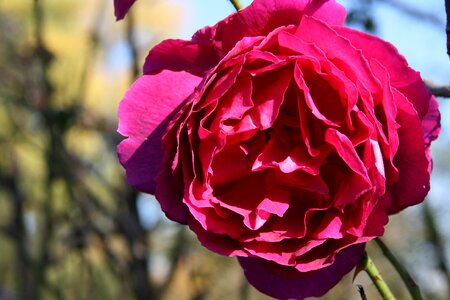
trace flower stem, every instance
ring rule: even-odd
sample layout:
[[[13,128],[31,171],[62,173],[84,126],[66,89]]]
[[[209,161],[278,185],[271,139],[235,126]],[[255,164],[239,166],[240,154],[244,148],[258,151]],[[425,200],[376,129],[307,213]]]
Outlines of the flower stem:
[[[241,5],[239,0],[230,0],[230,1],[236,10],[236,11],[240,11],[238,10],[242,9],[242,5]]]
[[[384,243],[381,239],[377,238],[376,237],[375,241],[382,251],[384,255],[390,262],[399,274],[406,286],[413,300],[423,300],[419,287],[402,264],[400,263],[390,250]]]
[[[375,265],[371,259],[366,252],[363,257],[361,262],[363,267],[365,271],[369,276],[372,281],[380,294],[383,298],[385,300],[394,300],[396,299],[390,290],[390,289],[386,283],[383,279],[380,273]]]

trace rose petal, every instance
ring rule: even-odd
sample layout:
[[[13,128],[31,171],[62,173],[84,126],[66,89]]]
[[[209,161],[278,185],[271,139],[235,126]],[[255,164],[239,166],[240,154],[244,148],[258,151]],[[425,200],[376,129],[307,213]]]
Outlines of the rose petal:
[[[393,195],[392,203],[388,210],[391,215],[405,208],[419,203],[423,201],[430,188],[430,176],[429,163],[425,151],[425,147],[423,138],[421,134],[422,132],[421,123],[418,115],[412,104],[398,91],[394,90],[395,103],[398,109],[397,121],[400,125],[398,132],[400,142],[397,154],[394,158],[394,163],[397,167],[399,171],[399,178],[392,191]]]
[[[367,61],[359,50],[352,45],[347,39],[339,35],[326,23],[312,17],[305,16],[297,29],[296,35],[304,41],[308,43],[313,43],[325,53],[326,57],[345,73],[348,78],[349,78],[358,85],[364,85],[371,93],[375,95],[381,90],[381,86],[373,74]],[[321,38],[317,38],[319,35]]]
[[[307,297],[319,297],[323,295],[340,281],[342,277],[350,271],[360,260],[364,252],[364,244],[359,244],[351,246],[337,254],[333,264],[328,267],[314,271],[306,272],[300,272],[291,267],[281,266],[275,263],[262,259],[247,257],[239,257],[239,261],[244,270],[244,273],[250,283],[260,291],[268,295],[281,300],[288,299],[303,299]]]
[[[136,0],[114,0],[114,6],[116,19],[117,21],[123,19],[129,10]]]
[[[176,40],[165,40],[150,50],[149,54],[147,55],[143,69],[144,74],[154,74],[165,69],[175,71],[184,71],[201,76],[203,75],[217,64],[221,58],[218,52],[209,43],[208,36],[204,35],[194,41]]]
[[[289,207],[290,195],[289,191],[285,188],[274,183],[273,176],[267,173],[259,172],[237,181],[230,185],[215,189],[215,196],[218,198],[213,200],[216,204],[226,208],[244,217],[244,224],[251,230],[256,230],[263,226],[270,216],[272,214],[282,217]]]
[[[344,8],[334,0],[320,0],[316,1],[304,0],[293,1],[289,0],[256,0],[246,8],[232,15],[211,27],[206,27],[196,32],[191,41],[177,40],[166,40],[152,49],[146,59],[144,70],[144,74],[153,74],[165,69],[176,71],[183,70],[198,75],[204,74],[213,67],[240,41],[247,37],[266,35],[276,28],[284,25],[299,24],[302,15],[307,14],[323,20],[329,24],[342,25],[345,19],[346,13]]]
[[[119,125],[118,132],[128,138],[121,142],[118,147],[119,160],[126,170],[128,180],[131,185],[141,191],[154,194],[156,185],[155,178],[159,173],[163,155],[161,148],[161,139],[169,123],[184,104],[188,97],[199,83],[200,78],[185,72],[178,72],[164,71],[156,75],[145,75],[139,78],[125,95],[119,106]]]
[[[351,178],[347,178],[343,179],[342,185],[335,196],[337,201],[336,205],[341,205],[343,200],[345,202],[343,203],[356,201],[361,194],[371,188],[371,182],[364,165],[350,141],[347,137],[338,131],[332,128],[328,128],[325,133],[325,141],[335,149],[338,155],[352,171]]]
[[[334,0],[329,1],[325,0],[312,1],[308,0],[299,0],[295,1],[289,0],[255,0],[251,5],[226,19],[224,22],[220,22],[217,26],[219,35],[215,37],[223,42],[222,48],[226,51],[234,46],[234,44],[245,36],[267,35],[273,30],[281,26],[292,25],[298,25],[301,19],[302,15],[310,15],[322,20],[330,24],[342,25],[345,19],[346,13],[344,8]]]
[[[395,46],[375,36],[346,27],[336,26],[332,28],[340,35],[347,38],[356,48],[361,49],[363,55],[379,61],[386,69],[389,73],[390,81],[391,85],[396,88],[407,97],[417,111],[421,120],[429,110],[430,103],[432,96],[424,84],[419,73],[410,68],[406,60],[398,51]]]
[[[224,234],[217,234],[204,230],[197,220],[190,215],[188,218],[188,224],[190,229],[195,232],[199,240],[203,246],[210,250],[222,255],[229,256],[248,256],[248,253],[241,249],[237,242],[229,236]]]
[[[430,146],[431,142],[435,140],[438,136],[441,130],[439,106],[438,102],[433,96],[430,101],[429,109],[427,113],[422,120],[422,127],[424,134],[424,143],[427,148]],[[431,161],[430,157],[427,158]]]

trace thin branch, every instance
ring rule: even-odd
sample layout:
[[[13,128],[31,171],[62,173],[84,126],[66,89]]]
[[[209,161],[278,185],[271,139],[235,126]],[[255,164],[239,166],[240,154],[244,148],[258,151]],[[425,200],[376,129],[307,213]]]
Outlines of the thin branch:
[[[382,251],[385,257],[389,260],[392,265],[396,270],[402,279],[406,286],[413,300],[423,300],[419,287],[413,279],[405,268],[394,255],[381,239],[377,238],[376,237],[375,241]]]
[[[38,289],[36,281],[34,280],[33,267],[33,262],[28,252],[26,240],[26,232],[24,218],[24,206],[26,201],[26,197],[21,189],[20,189],[18,181],[20,177],[15,155],[11,152],[11,158],[12,164],[10,174],[0,174],[0,185],[4,185],[5,189],[9,190],[12,195],[13,205],[13,213],[11,222],[8,227],[4,228],[4,233],[8,234],[14,241],[16,245],[17,257],[17,265],[20,278],[20,283],[23,299],[31,299],[36,296]]]
[[[78,94],[75,100],[79,100],[84,99],[86,92],[88,81],[89,74],[91,73],[94,63],[95,55],[99,47],[100,43],[101,25],[104,19],[105,14],[106,10],[106,1],[98,1],[99,5],[96,11],[95,18],[93,23],[91,32],[89,34],[89,38],[90,42],[89,47],[86,54],[83,68],[81,74],[79,86],[78,90]]]
[[[446,0],[445,3],[446,8],[446,12],[447,20],[446,25],[447,43],[447,53],[450,57],[450,0]]]
[[[407,1],[391,0],[379,0],[379,1],[387,4],[414,18],[418,19],[422,21],[425,21],[436,26],[443,29],[444,25],[443,20],[442,20],[434,14],[430,13],[423,12],[410,5]]]
[[[174,244],[170,252],[170,260],[171,264],[169,272],[164,282],[159,288],[158,293],[158,297],[161,298],[168,289],[173,282],[175,278],[176,272],[179,266],[179,263],[183,258],[186,254],[187,244],[187,240],[186,231],[184,227],[179,227],[178,232],[176,236]]]
[[[357,285],[358,291],[360,295],[361,299],[362,300],[367,300],[367,297],[365,293],[364,287],[361,285]]]
[[[35,103],[41,103],[40,107],[40,112],[45,122],[48,139],[48,144],[45,151],[45,155],[47,160],[47,174],[45,183],[46,187],[47,198],[44,204],[44,212],[39,257],[36,263],[35,280],[37,285],[46,286],[48,282],[46,276],[46,271],[50,263],[50,245],[53,238],[54,229],[53,214],[53,201],[54,201],[52,188],[55,178],[56,180],[57,167],[53,160],[56,149],[58,135],[52,122],[53,116],[50,105],[50,101],[54,88],[51,82],[48,74],[53,57],[53,55],[47,48],[44,42],[44,17],[42,1],[34,0],[33,7],[33,18],[35,30],[35,44],[35,60],[38,65],[38,71],[32,75],[37,77],[37,84],[35,88],[37,90]],[[41,296],[38,290],[34,298],[38,300]]]
[[[437,85],[429,81],[425,81],[425,83],[427,87],[432,94],[437,97],[441,97],[450,98],[450,86],[443,86]]]
[[[425,200],[423,207],[423,212],[424,220],[427,232],[427,236],[428,240],[433,246],[435,254],[435,259],[437,260],[439,268],[445,277],[446,279],[448,288],[450,289],[450,269],[447,263],[446,258],[445,249],[446,249],[445,245],[445,241],[436,223],[431,207],[430,207]]]
[[[148,299],[150,295],[155,295],[155,289],[152,283],[149,279],[149,270],[148,266],[149,248],[146,239],[146,232],[139,220],[137,205],[136,205],[138,193],[134,190],[127,190],[124,201],[121,203],[126,203],[128,212],[118,218],[118,228],[125,236],[131,255],[129,265],[134,293],[138,300]],[[135,24],[133,14],[129,11],[127,19],[126,37],[129,49],[130,49],[132,58],[131,73],[132,77],[131,79],[133,82],[139,73],[138,62],[138,50],[135,35]]]
[[[239,0],[230,0],[231,4],[233,5],[237,12],[238,11],[243,8],[242,7],[242,6]]]
[[[132,59],[131,72],[132,77],[131,80],[134,81],[139,74],[138,59],[138,51],[136,39],[135,34],[135,25],[134,16],[132,12],[128,12],[127,20],[126,25],[126,37],[127,41],[131,54]]]

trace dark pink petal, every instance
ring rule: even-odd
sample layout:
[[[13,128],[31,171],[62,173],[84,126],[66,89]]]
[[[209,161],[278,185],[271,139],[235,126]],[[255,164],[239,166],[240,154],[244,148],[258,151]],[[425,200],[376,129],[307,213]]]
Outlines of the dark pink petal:
[[[143,69],[145,74],[153,74],[165,69],[176,71],[184,71],[201,76],[214,67],[220,61],[221,57],[214,47],[210,46],[210,42],[205,36],[205,40],[199,39],[194,41],[178,40],[166,40],[157,45],[151,50],[146,58]]]
[[[185,163],[183,164],[179,158],[189,154],[189,150],[186,141],[186,135],[182,134],[188,113],[190,112],[192,105],[187,104],[176,117],[176,121],[170,124],[162,139],[161,144],[164,155],[159,175],[155,179],[156,183],[155,197],[160,202],[161,208],[169,219],[183,224],[187,224],[187,217],[188,209],[182,201],[185,187],[184,182],[191,175],[188,171]]]
[[[220,104],[215,111],[209,118],[209,120],[205,117],[202,121],[207,120],[211,125],[207,128],[213,132],[219,132],[221,128],[226,133],[231,126],[228,124],[234,124],[243,118],[243,116],[249,109],[253,107],[253,103],[251,97],[252,89],[252,82],[249,74],[242,72],[238,77],[234,85],[230,87],[226,93],[220,98]]]
[[[323,295],[338,283],[344,275],[348,273],[360,260],[364,252],[364,244],[359,244],[351,246],[337,254],[334,262],[331,266],[318,270],[307,272],[300,272],[294,268],[280,265],[266,260],[256,258],[244,257],[239,257],[239,261],[249,282],[260,291],[268,295],[281,300],[294,299],[303,299],[309,297],[319,297]]]
[[[211,165],[211,182],[210,182],[213,187],[216,187],[224,185],[229,184],[249,174],[251,170],[251,166],[249,161],[245,152],[239,144],[233,144],[227,146],[222,150],[215,155]]]
[[[441,127],[440,122],[440,118],[439,105],[436,99],[432,96],[427,114],[423,117],[422,122],[422,127],[424,134],[424,143],[427,148],[430,146],[431,142],[435,140],[438,136],[440,132]]]
[[[306,238],[304,239],[287,239],[274,243],[267,241],[251,241],[242,243],[245,248],[252,256],[275,262],[278,264],[288,266],[295,266],[298,270],[298,265],[295,263],[298,256],[304,255],[326,243],[326,240],[315,240]],[[319,265],[314,265],[307,271],[319,269],[324,267],[324,263]],[[327,266],[331,264],[330,260]]]
[[[336,130],[332,128],[328,128],[325,132],[325,138],[326,142],[332,146],[336,151],[338,155],[347,165],[352,171],[360,177],[362,181],[361,184],[367,188],[370,187],[371,182],[367,173],[367,170],[358,155],[356,151],[348,137]]]
[[[216,39],[223,41],[222,47],[226,52],[234,46],[234,44],[245,36],[250,36],[267,35],[277,27],[289,25],[298,25],[303,15],[310,15],[322,20],[330,24],[338,25],[342,25],[345,19],[346,13],[344,8],[334,0],[318,0],[314,1],[308,0],[299,0],[295,1],[289,0],[255,0],[251,5],[217,24],[217,32]]]
[[[188,224],[190,229],[195,232],[199,240],[203,246],[210,250],[222,255],[227,256],[248,256],[248,253],[243,250],[236,241],[229,236],[224,234],[216,234],[205,230],[198,222],[194,217],[188,215]]]
[[[323,51],[328,59],[345,73],[349,79],[357,84],[358,88],[363,85],[373,94],[377,94],[381,89],[380,84],[374,76],[366,58],[362,55],[361,51],[353,46],[347,39],[337,34],[335,30],[325,23],[312,17],[305,16],[302,20],[297,30],[296,35],[305,42],[314,44]],[[320,36],[322,38],[316,38]]]
[[[311,238],[318,239],[324,239],[322,240],[331,239],[339,239],[343,238],[343,222],[344,216],[340,214],[337,210],[329,209],[321,219],[319,224],[320,224],[318,228],[311,234]]]
[[[115,12],[116,20],[120,20],[124,18],[124,17],[127,13],[136,0],[114,0],[114,8]]]
[[[396,88],[407,97],[417,111],[421,120],[428,111],[432,96],[424,84],[419,73],[410,68],[406,60],[393,45],[375,36],[365,33],[357,31],[347,27],[336,26],[332,28],[340,35],[348,39],[356,48],[361,49],[364,56],[369,58],[378,60],[386,69],[389,73],[391,85]]]
[[[438,103],[426,87],[421,78],[419,73],[410,68],[406,60],[393,45],[375,36],[354,30],[347,27],[333,26],[337,33],[349,39],[354,46],[362,50],[364,56],[370,57],[379,61],[386,69],[389,73],[391,85],[407,97],[413,105],[419,117],[422,121],[422,129],[424,134],[425,146],[428,147],[432,141],[436,139],[440,131],[440,115],[438,109]],[[428,155],[429,162],[431,160]]]
[[[321,96],[316,94],[312,94],[310,89],[306,81],[308,76],[302,71],[306,71],[306,73],[309,73],[305,66],[300,66],[298,61],[294,70],[294,77],[297,84],[299,88],[303,91],[305,103],[315,117],[319,120],[330,126],[339,126],[337,124],[322,114],[316,104],[319,100],[318,99],[322,100],[322,98],[318,98],[314,99],[314,97]],[[317,91],[323,91],[323,86],[322,88],[318,87]],[[315,87],[315,83],[312,87],[313,88]]]
[[[119,107],[119,125],[118,132],[128,138],[121,142],[118,147],[119,160],[126,170],[128,180],[131,185],[141,191],[154,194],[155,190],[155,178],[159,173],[163,155],[161,148],[161,139],[174,115],[179,111],[200,81],[200,78],[185,72],[178,72],[164,71],[156,75],[145,75],[139,78],[125,95]]]
[[[299,0],[295,1],[289,0],[255,0],[250,6],[230,16],[211,27],[206,27],[196,32],[191,41],[175,40],[167,40],[158,45],[151,50],[145,62],[144,69],[144,74],[156,73],[164,69],[176,71],[182,70],[199,75],[204,74],[211,69],[240,41],[248,37],[265,36],[276,28],[284,25],[299,24],[303,15],[310,15],[334,25],[342,25],[345,19],[346,13],[344,8],[334,0]]]
[[[274,183],[273,177],[266,173],[260,172],[252,174],[246,178],[242,178],[234,183],[224,187],[215,189],[215,196],[218,198],[213,200],[216,204],[226,208],[240,215],[244,218],[244,224],[251,230],[257,230],[265,224],[272,213],[273,214],[282,217],[289,207],[290,195],[287,189]],[[232,168],[232,164],[228,167]]]
[[[400,142],[397,154],[394,158],[394,163],[399,171],[399,177],[398,181],[393,188],[393,196],[392,203],[388,210],[389,213],[395,213],[405,208],[419,203],[423,201],[430,188],[430,173],[429,162],[426,155],[421,123],[417,113],[412,104],[399,92],[394,90],[394,94],[398,111],[397,121],[400,125],[398,132]]]
[[[253,88],[252,99],[254,103],[254,107],[251,111],[252,120],[256,123],[261,130],[270,128],[274,123],[278,116],[281,105],[283,101],[291,79],[292,75],[290,70],[286,68],[264,73],[256,77],[253,81]]]

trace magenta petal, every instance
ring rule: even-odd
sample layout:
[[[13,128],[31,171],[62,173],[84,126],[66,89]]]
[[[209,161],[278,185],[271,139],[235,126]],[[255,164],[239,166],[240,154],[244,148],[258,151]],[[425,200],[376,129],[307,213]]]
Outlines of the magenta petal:
[[[114,5],[116,20],[120,20],[124,18],[127,13],[136,0],[114,0]]]
[[[431,142],[435,140],[438,136],[441,128],[440,121],[441,115],[440,117],[439,106],[438,102],[433,96],[430,101],[429,109],[427,113],[422,120],[422,129],[424,133],[424,143],[427,148],[430,146]]]
[[[141,191],[154,194],[156,185],[155,178],[159,172],[163,156],[161,148],[161,139],[169,123],[185,102],[188,97],[199,83],[201,79],[188,73],[180,72],[163,71],[157,75],[145,75],[139,78],[125,95],[119,107],[119,125],[118,132],[128,138],[121,142],[118,147],[119,160],[126,170],[128,180],[131,185]]]
[[[424,84],[419,73],[410,68],[406,60],[393,45],[375,36],[365,33],[357,31],[347,27],[342,27],[336,26],[332,28],[340,35],[348,39],[356,48],[361,49],[363,55],[379,61],[386,69],[389,73],[391,85],[405,95],[414,106],[421,119],[428,112],[430,101],[432,96]]]
[[[388,213],[393,214],[405,208],[419,203],[423,201],[429,190],[430,186],[430,167],[428,158],[424,150],[426,150],[422,134],[422,128],[421,123],[416,111],[411,103],[401,94],[394,90],[394,94],[398,111],[397,121],[400,125],[398,132],[400,142],[397,154],[394,158],[394,163],[397,167],[399,171],[399,179],[393,189],[393,197],[391,205],[388,209]]]
[[[186,71],[193,74],[200,75],[204,75],[207,71],[215,66],[220,60],[219,54],[210,42],[210,36],[206,33],[209,31],[205,31],[204,35],[200,36],[197,38],[194,37],[192,41],[178,40],[166,40],[157,45],[151,50],[146,58],[144,66],[144,74],[152,74],[164,69],[175,71]]]
[[[267,35],[277,27],[289,25],[298,25],[303,15],[313,16],[330,24],[337,25],[342,25],[345,19],[346,13],[345,8],[333,0],[318,0],[314,1],[308,0],[299,0],[295,1],[289,0],[255,0],[251,5],[235,14],[231,16],[227,19],[217,24],[217,33],[216,38],[223,41],[223,50],[228,51],[240,40],[245,36],[250,36]]]
[[[306,0],[255,0],[251,5],[221,21],[212,27],[206,27],[196,32],[190,41],[182,40],[167,40],[154,47],[148,54],[144,67],[144,74],[152,74],[164,69],[175,71],[183,70],[198,75],[204,74],[213,67],[240,41],[246,37],[265,36],[276,28],[285,25],[298,25],[303,15],[309,15],[333,25],[343,25],[346,14],[345,8],[333,0],[318,0],[314,1]]]
[[[348,273],[361,259],[364,252],[365,244],[358,244],[349,247],[336,255],[334,263],[330,266],[322,269],[308,272],[300,272],[292,267],[282,266],[273,262],[257,258],[243,257],[239,257],[239,261],[249,282],[260,291],[272,297],[279,299],[303,299],[307,297],[318,297],[322,296],[338,283],[344,275]]]
[[[237,241],[233,239],[229,236],[225,234],[216,234],[212,232],[204,230],[202,226],[194,217],[189,215],[187,221],[188,219],[188,225],[191,230],[196,233],[197,236],[202,245],[208,249],[222,255],[227,256],[246,256],[248,255],[241,247]]]

